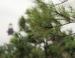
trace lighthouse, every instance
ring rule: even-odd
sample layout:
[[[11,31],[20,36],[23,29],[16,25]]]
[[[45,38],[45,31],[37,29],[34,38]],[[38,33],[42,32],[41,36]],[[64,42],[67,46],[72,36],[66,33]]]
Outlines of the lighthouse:
[[[11,23],[9,25],[8,32],[7,30],[8,35],[13,35],[14,31]]]

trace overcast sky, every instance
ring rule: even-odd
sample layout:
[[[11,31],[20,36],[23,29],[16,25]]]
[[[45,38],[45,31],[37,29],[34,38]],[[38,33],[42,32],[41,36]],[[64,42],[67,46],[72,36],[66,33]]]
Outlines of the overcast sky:
[[[27,8],[29,8],[34,5],[32,2],[32,0],[0,0],[0,45],[2,45],[4,43],[9,42],[9,38],[7,37],[9,37],[6,32],[8,28],[9,23],[12,23],[15,30],[16,32],[17,30],[18,26],[17,28],[18,21],[20,17],[20,16],[24,14]],[[75,4],[75,1],[73,0],[69,0],[69,4],[73,5],[75,5],[74,2]],[[67,28],[72,28],[75,29],[74,25],[71,24],[71,27],[70,26]],[[56,3],[57,3],[58,0],[53,0],[55,4]]]

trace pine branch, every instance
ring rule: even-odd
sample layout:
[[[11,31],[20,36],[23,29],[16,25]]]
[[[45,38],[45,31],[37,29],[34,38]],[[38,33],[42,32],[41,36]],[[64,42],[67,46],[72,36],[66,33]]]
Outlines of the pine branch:
[[[71,20],[71,18],[66,16],[61,13],[60,13],[57,11],[55,11],[55,13],[67,19]]]
[[[69,0],[63,0],[65,1],[60,1],[62,2],[54,5],[59,5],[64,3],[68,1]]]

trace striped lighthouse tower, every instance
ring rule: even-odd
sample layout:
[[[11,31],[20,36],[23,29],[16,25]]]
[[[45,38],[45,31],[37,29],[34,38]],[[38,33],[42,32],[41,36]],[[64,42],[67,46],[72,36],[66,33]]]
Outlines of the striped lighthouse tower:
[[[12,24],[10,23],[8,28],[8,32],[7,30],[8,35],[13,35],[14,32]]]

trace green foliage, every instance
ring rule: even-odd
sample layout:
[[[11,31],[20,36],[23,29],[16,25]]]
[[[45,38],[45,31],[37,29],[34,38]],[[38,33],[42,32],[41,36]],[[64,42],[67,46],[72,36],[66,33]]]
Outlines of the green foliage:
[[[27,54],[30,54],[32,47],[27,41],[26,38],[22,37],[23,36],[20,37],[16,36],[18,37],[13,37],[11,41],[11,42],[16,48],[17,49],[15,53],[17,53],[19,54],[15,57],[23,58],[27,56],[29,55]],[[18,33],[17,35],[19,35]]]
[[[56,44],[52,44],[54,45],[50,45],[49,48],[49,52],[48,53],[54,58],[62,58],[61,55],[61,51],[62,53],[60,45]],[[59,52],[58,53],[58,51],[59,51]]]
[[[31,52],[31,58],[44,58],[45,57],[43,52],[42,49],[38,48],[33,48]]]
[[[26,25],[25,27],[25,25],[26,21],[24,17],[22,16],[20,19],[19,24],[20,30],[25,30]]]

